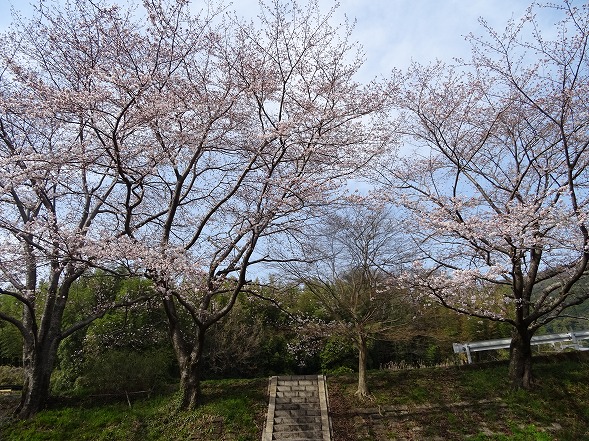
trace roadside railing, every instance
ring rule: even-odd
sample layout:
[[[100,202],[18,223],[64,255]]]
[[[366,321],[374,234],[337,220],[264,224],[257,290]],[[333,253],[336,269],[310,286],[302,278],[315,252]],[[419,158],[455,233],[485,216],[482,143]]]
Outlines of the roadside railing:
[[[531,345],[537,345],[550,344],[555,345],[560,343],[559,349],[571,348],[582,351],[589,350],[589,347],[583,346],[580,342],[584,340],[589,340],[589,330],[585,331],[573,331],[565,333],[549,334],[533,336],[531,340]],[[511,338],[504,339],[498,339],[464,343],[453,343],[454,353],[466,353],[469,365],[472,363],[471,353],[476,352],[503,349],[510,349]]]

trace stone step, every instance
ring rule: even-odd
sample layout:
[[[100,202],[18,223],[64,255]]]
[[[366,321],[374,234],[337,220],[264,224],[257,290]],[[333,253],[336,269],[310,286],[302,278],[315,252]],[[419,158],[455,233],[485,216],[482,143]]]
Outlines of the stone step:
[[[318,396],[303,397],[305,396],[297,396],[279,397],[277,396],[275,401],[276,405],[289,404],[297,404],[316,403],[320,402]]]
[[[318,385],[304,386],[294,384],[292,385],[285,385],[277,386],[277,394],[302,393],[312,393],[316,394],[318,390]]]
[[[278,385],[290,383],[297,383],[302,385],[306,385],[317,384],[319,378],[315,375],[308,375],[310,376],[302,375],[293,375],[291,376],[279,376],[277,379],[277,383]]]
[[[275,403],[275,408],[278,412],[278,410],[291,411],[297,411],[301,409],[301,403]]]
[[[278,380],[277,382],[277,386],[310,386],[317,385],[318,381],[315,379],[307,378],[309,379],[299,380]]]
[[[305,409],[301,411],[300,406],[296,405],[290,405],[292,406],[296,406],[292,409],[275,409],[274,413],[274,417],[291,417],[304,416],[306,417],[311,416],[315,417],[316,416],[321,416],[321,409]]]
[[[278,424],[277,425],[275,421],[274,428],[274,432],[296,432],[317,431],[321,431],[321,422],[317,423],[297,424]]]
[[[277,378],[278,382],[285,381],[294,381],[307,380],[311,380],[317,382],[318,380],[318,376],[316,375],[282,375],[278,377]]]
[[[292,441],[297,440],[311,440],[315,441],[323,439],[323,434],[321,430],[316,430],[312,431],[307,431],[285,432],[278,432],[273,433],[272,440],[288,440]]]
[[[300,416],[296,415],[292,416],[288,416],[280,416],[282,417],[276,416],[274,418],[274,425],[283,424],[312,424],[321,423],[321,415],[313,416]]]
[[[285,399],[299,399],[303,398],[308,400],[312,400],[319,401],[319,397],[317,393],[316,392],[312,392],[304,391],[306,392],[301,392],[285,393],[277,392],[276,397],[276,398]]]
[[[312,376],[289,376],[271,377],[269,387],[269,403],[266,423],[262,437],[262,441],[331,441],[331,434],[328,411],[327,393],[325,377],[314,375]]]

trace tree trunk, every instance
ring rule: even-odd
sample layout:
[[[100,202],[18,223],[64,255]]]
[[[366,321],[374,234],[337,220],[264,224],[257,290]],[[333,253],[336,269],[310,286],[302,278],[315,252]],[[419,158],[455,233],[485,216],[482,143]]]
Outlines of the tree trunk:
[[[182,398],[180,408],[186,410],[191,410],[197,408],[201,400],[200,375],[200,356],[196,359],[190,357],[180,366],[181,374],[181,381],[180,386],[182,394]]]
[[[509,378],[513,389],[530,389],[532,386],[532,358],[531,343],[532,333],[526,328],[519,328],[514,331],[510,347]]]
[[[206,327],[198,330],[194,342],[187,342],[184,338],[180,338],[177,327],[172,327],[172,344],[178,361],[180,372],[180,387],[182,394],[182,398],[180,406],[182,410],[189,410],[197,408],[201,400],[201,390],[200,386],[201,376],[201,361],[204,343]]]
[[[50,380],[57,354],[58,341],[48,341],[41,347],[36,348],[25,343],[23,352],[24,378],[23,388],[20,402],[14,413],[19,418],[26,420],[45,408],[49,397],[50,385]]]
[[[362,397],[366,397],[369,396],[369,390],[367,384],[366,376],[367,366],[367,346],[365,336],[361,335],[357,335],[357,345],[359,354],[358,359],[359,360],[358,367],[358,388],[355,394]]]

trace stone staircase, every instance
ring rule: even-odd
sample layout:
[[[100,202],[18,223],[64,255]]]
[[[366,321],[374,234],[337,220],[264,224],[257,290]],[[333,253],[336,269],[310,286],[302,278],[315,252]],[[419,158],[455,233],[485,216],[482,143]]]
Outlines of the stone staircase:
[[[311,375],[307,376],[275,376],[270,378],[269,389],[269,404],[265,427],[262,437],[262,441],[282,440],[287,441],[331,441],[331,428],[328,413],[328,398],[325,377],[321,375]]]

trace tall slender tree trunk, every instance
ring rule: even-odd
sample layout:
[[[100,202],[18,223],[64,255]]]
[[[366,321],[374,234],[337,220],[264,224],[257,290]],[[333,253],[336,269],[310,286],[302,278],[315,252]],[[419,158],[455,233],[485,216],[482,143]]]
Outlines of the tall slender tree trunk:
[[[358,388],[355,394],[359,396],[364,397],[369,396],[369,390],[367,384],[366,374],[367,368],[367,345],[365,336],[359,333],[356,340],[358,349]]]
[[[509,378],[513,389],[531,389],[533,379],[532,372],[532,359],[531,340],[533,333],[528,330],[527,327],[519,327],[513,332],[510,348]]]

